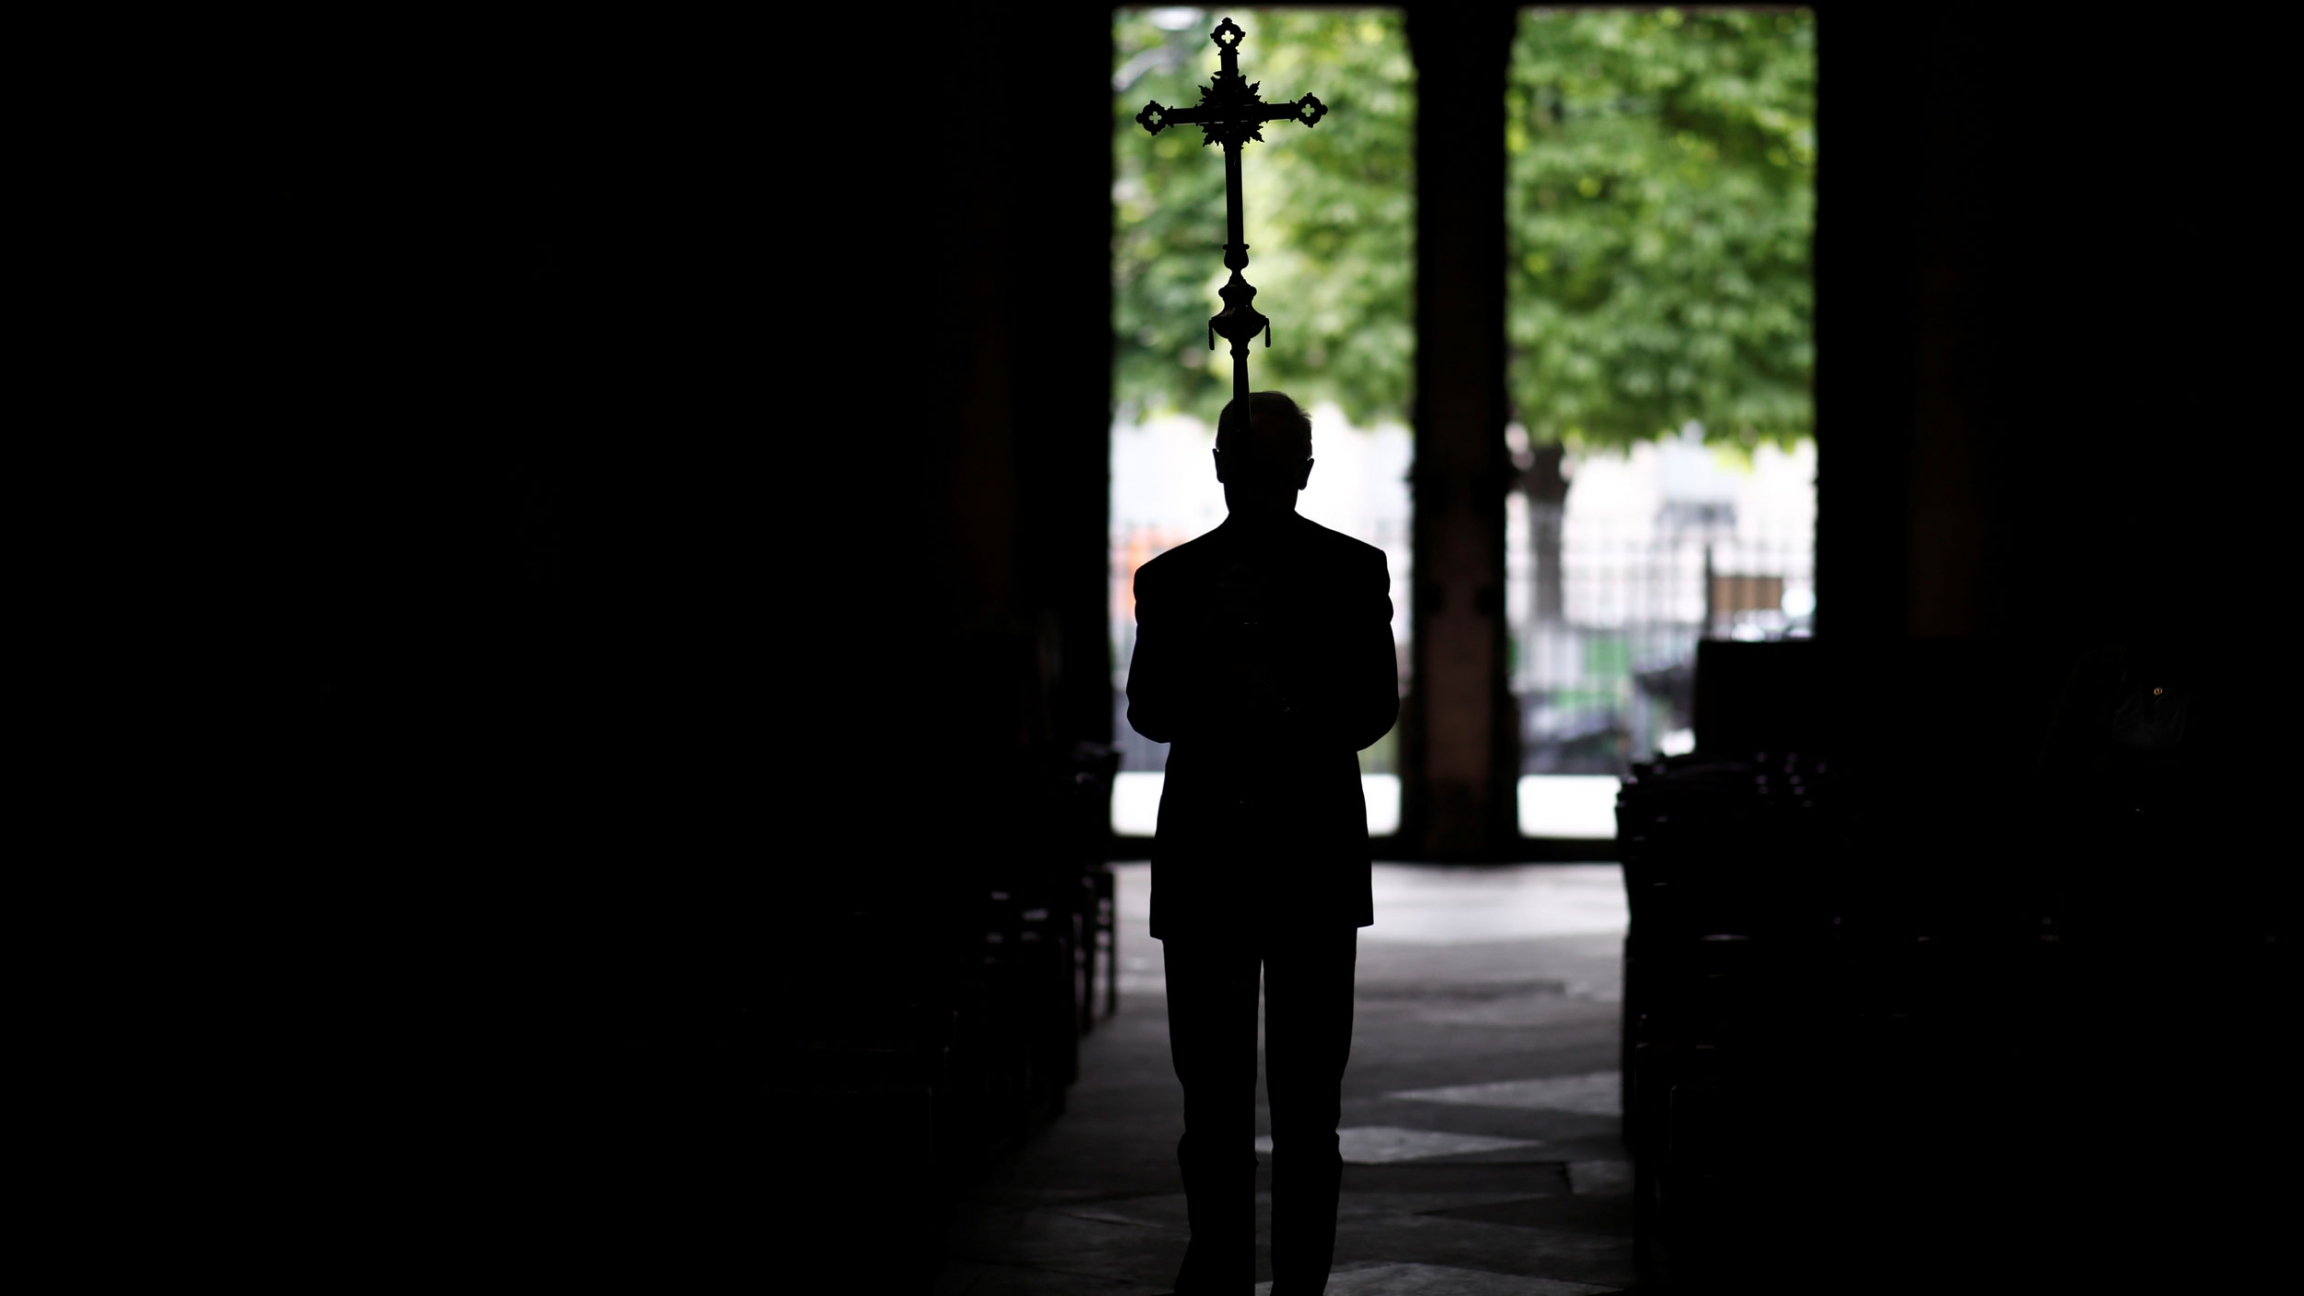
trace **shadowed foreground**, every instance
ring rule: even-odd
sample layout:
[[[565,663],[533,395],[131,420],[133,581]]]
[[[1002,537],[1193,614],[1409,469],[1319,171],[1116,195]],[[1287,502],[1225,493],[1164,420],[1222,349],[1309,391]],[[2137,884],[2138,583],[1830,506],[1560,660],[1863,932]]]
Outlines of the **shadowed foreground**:
[[[1616,1107],[1623,888],[1612,865],[1448,870],[1377,866],[1377,925],[1361,935],[1353,1058],[1345,1077],[1342,1134],[1345,1167],[1332,1294],[1449,1291],[1478,1296],[1622,1290],[1633,1282],[1630,1175]],[[938,1296],[1095,1292],[1168,1292],[1186,1244],[1185,1206],[1174,1150],[1182,1129],[1181,1095],[1169,1064],[1160,949],[1146,931],[1147,870],[1119,865],[1124,969],[1121,1011],[1082,1043],[1081,1074],[1062,1119],[1042,1127],[960,1203]]]

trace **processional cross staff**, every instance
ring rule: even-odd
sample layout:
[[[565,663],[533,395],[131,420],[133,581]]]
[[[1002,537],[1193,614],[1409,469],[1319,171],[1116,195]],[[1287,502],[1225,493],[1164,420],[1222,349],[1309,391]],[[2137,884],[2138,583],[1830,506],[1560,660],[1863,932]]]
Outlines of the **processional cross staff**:
[[[1311,93],[1292,103],[1267,104],[1259,97],[1260,83],[1247,83],[1238,69],[1237,49],[1246,33],[1227,16],[1209,37],[1220,49],[1221,65],[1209,86],[1200,87],[1201,103],[1195,107],[1171,109],[1151,100],[1134,119],[1154,136],[1169,126],[1198,125],[1204,130],[1204,144],[1221,143],[1225,153],[1228,233],[1224,263],[1233,273],[1218,293],[1226,307],[1209,321],[1209,347],[1219,334],[1231,342],[1234,397],[1244,402],[1249,395],[1248,358],[1251,341],[1261,332],[1271,347],[1270,321],[1252,306],[1257,290],[1241,276],[1249,261],[1244,233],[1240,154],[1246,141],[1263,141],[1259,128],[1266,121],[1297,120],[1312,128],[1329,110]]]

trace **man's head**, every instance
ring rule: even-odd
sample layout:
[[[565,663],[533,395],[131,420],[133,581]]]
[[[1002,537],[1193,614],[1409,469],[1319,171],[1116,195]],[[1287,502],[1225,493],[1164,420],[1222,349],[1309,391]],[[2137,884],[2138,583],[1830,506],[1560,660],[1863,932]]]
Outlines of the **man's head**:
[[[1227,506],[1235,514],[1277,514],[1291,512],[1312,468],[1311,420],[1285,393],[1253,392],[1244,403],[1236,399],[1227,405],[1220,416],[1215,453],[1217,475],[1224,488]]]

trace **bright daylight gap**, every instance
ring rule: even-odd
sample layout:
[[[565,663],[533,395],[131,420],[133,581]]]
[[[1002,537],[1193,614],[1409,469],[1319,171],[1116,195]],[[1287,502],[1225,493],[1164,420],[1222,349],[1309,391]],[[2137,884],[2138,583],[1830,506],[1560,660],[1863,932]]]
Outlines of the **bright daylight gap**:
[[[1632,761],[1691,750],[1695,647],[1700,638],[1766,639],[1809,634],[1814,614],[1813,286],[1810,253],[1815,205],[1816,20],[1809,11],[1664,10],[1523,10],[1511,59],[1507,91],[1510,383],[1516,418],[1505,430],[1520,478],[1507,503],[1507,607],[1522,728],[1521,833],[1533,837],[1612,838],[1615,786]]]
[[[1804,637],[1814,621],[1813,284],[1816,22],[1809,11],[1666,10],[1524,10],[1507,82],[1510,383],[1514,417],[1504,433],[1519,475],[1507,500],[1507,612],[1521,731],[1520,830],[1533,838],[1610,838],[1616,784],[1632,762],[1690,748],[1694,654],[1699,639]],[[1255,387],[1288,391],[1314,414],[1316,467],[1301,512],[1388,552],[1403,689],[1409,660],[1411,395],[1414,349],[1414,69],[1399,10],[1226,10],[1249,33],[1250,80],[1317,90],[1332,110],[1316,131],[1269,131],[1244,172],[1254,278],[1281,345],[1254,353]],[[1147,137],[1133,117],[1144,99],[1191,104],[1214,64],[1212,10],[1117,9],[1113,24],[1115,354],[1110,553],[1115,735],[1123,755],[1112,815],[1122,836],[1150,835],[1166,752],[1128,729],[1122,690],[1133,641],[1132,574],[1143,562],[1223,521],[1222,495],[1208,468],[1215,416],[1228,395],[1229,357],[1204,337],[1222,278],[1223,166],[1192,130]],[[1399,820],[1394,738],[1363,754],[1373,833],[1390,833]]]

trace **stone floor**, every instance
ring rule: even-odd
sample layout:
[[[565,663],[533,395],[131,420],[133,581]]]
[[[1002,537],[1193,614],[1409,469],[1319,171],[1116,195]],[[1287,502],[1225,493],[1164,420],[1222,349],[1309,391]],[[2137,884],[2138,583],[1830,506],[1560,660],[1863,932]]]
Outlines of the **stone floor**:
[[[1340,1296],[1441,1292],[1469,1296],[1555,1296],[1623,1290],[1633,1284],[1630,1173],[1617,1104],[1621,940],[1626,918],[1620,874],[1613,865],[1537,865],[1476,870],[1378,865],[1376,926],[1361,933],[1353,1060],[1345,1078],[1342,1141],[1346,1159],[1335,1275],[1328,1290]],[[960,1204],[937,1296],[1104,1292],[1140,1296],[1168,1291],[1186,1244],[1185,1210],[1173,1152],[1181,1130],[1181,1097],[1168,1059],[1160,950],[1145,928],[1148,868],[1121,865],[1123,1005],[1083,1043],[1082,1073],[1064,1116],[1044,1125]]]

